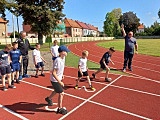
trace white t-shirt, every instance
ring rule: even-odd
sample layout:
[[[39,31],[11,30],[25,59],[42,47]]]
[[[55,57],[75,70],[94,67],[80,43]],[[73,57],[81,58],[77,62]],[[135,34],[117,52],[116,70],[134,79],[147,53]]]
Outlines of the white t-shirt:
[[[82,72],[86,72],[87,70],[87,58],[80,58],[78,65],[79,65],[82,71]]]
[[[58,48],[60,47],[57,45],[55,46],[53,45],[50,50],[51,50],[51,51],[54,55],[54,57],[58,57],[59,55]]]
[[[59,79],[62,80],[62,77],[64,72],[65,62],[65,58],[63,59],[59,57],[57,57],[54,62],[53,65],[53,69],[57,69],[57,73],[56,73]],[[53,77],[52,73],[50,76],[50,80],[53,82],[59,82]]]
[[[34,57],[35,55],[35,59],[37,63],[40,62],[42,62],[40,51],[36,49],[34,49],[33,52],[33,60],[34,62]]]

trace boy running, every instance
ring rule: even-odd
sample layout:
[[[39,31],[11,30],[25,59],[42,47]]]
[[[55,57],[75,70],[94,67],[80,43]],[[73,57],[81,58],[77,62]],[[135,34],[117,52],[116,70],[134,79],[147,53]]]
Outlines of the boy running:
[[[58,49],[59,55],[60,56],[56,58],[53,64],[53,68],[51,73],[51,77],[50,78],[52,86],[53,86],[54,90],[49,97],[46,97],[45,100],[50,106],[54,104],[52,102],[52,97],[57,93],[59,94],[58,101],[58,106],[57,113],[64,114],[68,113],[67,112],[67,110],[62,107],[62,103],[64,94],[63,87],[64,87],[64,83],[62,81],[63,77],[64,78],[63,76],[65,64],[65,57],[67,56],[67,52],[69,52],[69,49],[65,46],[61,45],[63,46],[60,46]]]
[[[11,76],[12,80],[12,85],[14,85],[15,74],[16,72],[16,83],[20,83],[19,78],[18,80],[19,76],[20,65],[22,58],[22,57],[21,53],[19,49],[17,49],[18,47],[18,43],[17,42],[13,42],[12,45],[13,49],[9,52],[9,56],[11,63],[10,62],[11,68],[12,75],[11,73],[12,77]]]
[[[42,68],[41,71],[41,76],[45,76],[44,72],[43,74],[44,70],[44,65],[43,60],[46,64],[46,62],[43,58],[40,53],[40,44],[38,43],[35,44],[36,49],[33,50],[33,58],[34,64],[36,68],[36,73],[35,77],[38,78],[38,73],[40,66]]]
[[[9,83],[8,88],[17,88],[15,86],[11,84],[11,70],[10,63],[9,59],[8,54],[11,48],[11,44],[10,46],[9,44],[5,46],[3,51],[2,49],[0,52],[0,70],[2,78],[0,79],[2,79],[3,91],[7,91],[7,89],[5,85],[5,78],[7,74],[7,79]]]
[[[109,49],[110,50],[106,52],[102,57],[100,61],[100,69],[99,70],[92,74],[93,78],[97,77],[96,76],[96,74],[97,74],[105,69],[106,69],[105,80],[106,82],[110,82],[111,80],[112,79],[108,78],[108,75],[110,70],[108,65],[110,61],[114,66],[114,64],[111,59],[112,54],[115,52],[114,47],[112,47]]]
[[[78,80],[77,78],[75,89],[78,89],[78,84],[82,76],[85,76],[87,79],[89,84],[89,88],[92,90],[96,90],[95,89],[92,85],[90,79],[90,77],[89,77],[87,69],[88,69],[87,66],[87,58],[89,53],[87,53],[89,52],[85,50],[82,52],[82,56],[79,61],[78,66]]]

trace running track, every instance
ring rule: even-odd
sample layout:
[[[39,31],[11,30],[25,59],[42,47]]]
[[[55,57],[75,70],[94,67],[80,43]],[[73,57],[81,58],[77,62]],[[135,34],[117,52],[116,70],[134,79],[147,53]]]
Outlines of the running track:
[[[114,120],[132,120],[138,120],[142,119],[149,120],[151,119],[158,120],[160,119],[160,92],[159,77],[152,78],[152,76],[142,76],[142,74],[136,74],[136,67],[134,67],[134,76],[124,76],[120,75],[110,74],[110,77],[114,80],[110,83],[104,82],[104,73],[101,73],[98,75],[96,80],[92,81],[93,86],[96,88],[96,92],[87,92],[83,89],[79,90],[74,90],[75,80],[77,76],[77,69],[73,68],[65,67],[65,77],[64,82],[66,87],[64,100],[63,105],[68,109],[69,113],[63,116],[47,110],[45,109],[46,105],[44,98],[51,93],[52,89],[49,79],[49,74],[46,74],[46,77],[32,78],[23,80],[17,87],[14,91],[10,89],[6,92],[0,91],[0,120],[11,120],[18,120],[20,119],[25,120],[29,119],[34,120],[48,120],[52,119],[54,120],[58,119],[73,120],[97,120],[101,119]],[[69,48],[72,52],[79,55],[84,48],[83,47],[88,44],[90,54],[89,55],[91,60],[98,62],[101,55],[107,50],[92,45],[96,42],[90,42],[88,43],[82,43],[70,45]],[[86,81],[82,81],[78,86],[88,86],[88,83]],[[93,57],[92,54],[95,55],[98,51],[99,53],[97,57]],[[113,68],[122,68],[116,64]],[[57,96],[52,100],[56,103],[57,101]],[[118,57],[118,51],[114,55]],[[89,71],[90,76],[93,71]],[[54,106],[49,108],[52,109],[57,106]],[[113,60],[116,60],[116,57],[113,57]],[[80,51],[76,50],[77,47]],[[137,55],[134,59],[138,58]],[[121,61],[123,62],[123,60],[118,60]],[[95,50],[92,48],[93,46]]]

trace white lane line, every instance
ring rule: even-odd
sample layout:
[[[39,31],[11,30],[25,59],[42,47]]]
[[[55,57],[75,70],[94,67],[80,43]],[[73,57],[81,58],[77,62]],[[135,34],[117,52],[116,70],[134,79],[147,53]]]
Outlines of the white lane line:
[[[100,106],[102,106],[113,110],[121,112],[126,114],[140,118],[147,120],[153,120],[150,118],[148,118],[137,114],[126,111],[116,108],[103,104],[97,102],[91,101],[87,101],[95,104],[96,104]]]
[[[90,99],[88,99],[83,98],[69,94],[65,93],[65,95],[67,95],[71,97],[79,99],[84,101],[85,103],[83,103],[84,105],[87,101],[90,102],[95,103],[93,104],[101,105],[101,106],[109,108],[117,111],[132,115],[132,116],[136,116],[137,117],[138,116],[143,118],[147,118],[133,113],[118,109],[119,108],[116,108],[106,105],[101,104],[97,102],[96,102],[89,100],[91,99],[95,96],[99,93],[96,94],[96,95],[89,97],[91,98]],[[53,91],[53,89],[47,88],[36,84],[25,81],[21,81],[24,83],[28,84],[41,88],[48,90]],[[112,82],[111,81],[110,85],[109,85],[103,88],[104,89],[108,87],[109,86],[111,86]],[[116,80],[115,78],[115,81],[119,79],[119,78],[123,76],[119,76]],[[81,106],[78,107],[79,106],[76,107],[77,109]],[[62,118],[60,118],[60,120],[64,119]],[[148,118],[147,120],[152,120]],[[68,116],[67,114],[69,113],[65,114]],[[102,89],[100,90],[103,91]],[[76,110],[71,110],[74,111]]]
[[[65,115],[60,118],[59,120],[62,120],[72,113],[86,103],[94,97],[104,90],[108,87],[113,83],[118,80],[118,79],[122,77],[123,76],[119,76],[118,78],[113,81],[109,84],[104,87],[93,95],[87,99],[82,103],[73,109]]]
[[[160,97],[160,95],[158,94],[151,93],[147,92],[134,89],[123,87],[114,85],[110,85],[110,86],[118,88],[127,90],[136,92],[145,94],[155,96]],[[106,85],[108,84],[100,82],[92,81],[91,82],[104,85]],[[65,77],[72,78],[72,79],[76,79],[76,77],[68,76],[65,75]]]
[[[1,108],[10,113],[19,118],[23,120],[30,120],[25,117],[11,110],[4,106],[0,104],[0,108]]]

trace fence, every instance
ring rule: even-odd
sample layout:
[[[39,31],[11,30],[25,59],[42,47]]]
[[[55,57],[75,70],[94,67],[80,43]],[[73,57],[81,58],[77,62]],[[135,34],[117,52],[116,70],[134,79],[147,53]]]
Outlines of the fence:
[[[56,40],[61,44],[72,43],[76,42],[91,41],[106,40],[111,40],[115,38],[113,37],[68,37],[64,38],[52,38],[51,42],[54,42],[52,41]],[[16,40],[17,39],[5,38],[0,38],[0,43],[3,44],[10,44]],[[32,43],[38,43],[38,38],[28,38],[29,42]],[[47,38],[43,37],[43,43],[45,43],[46,39]]]

